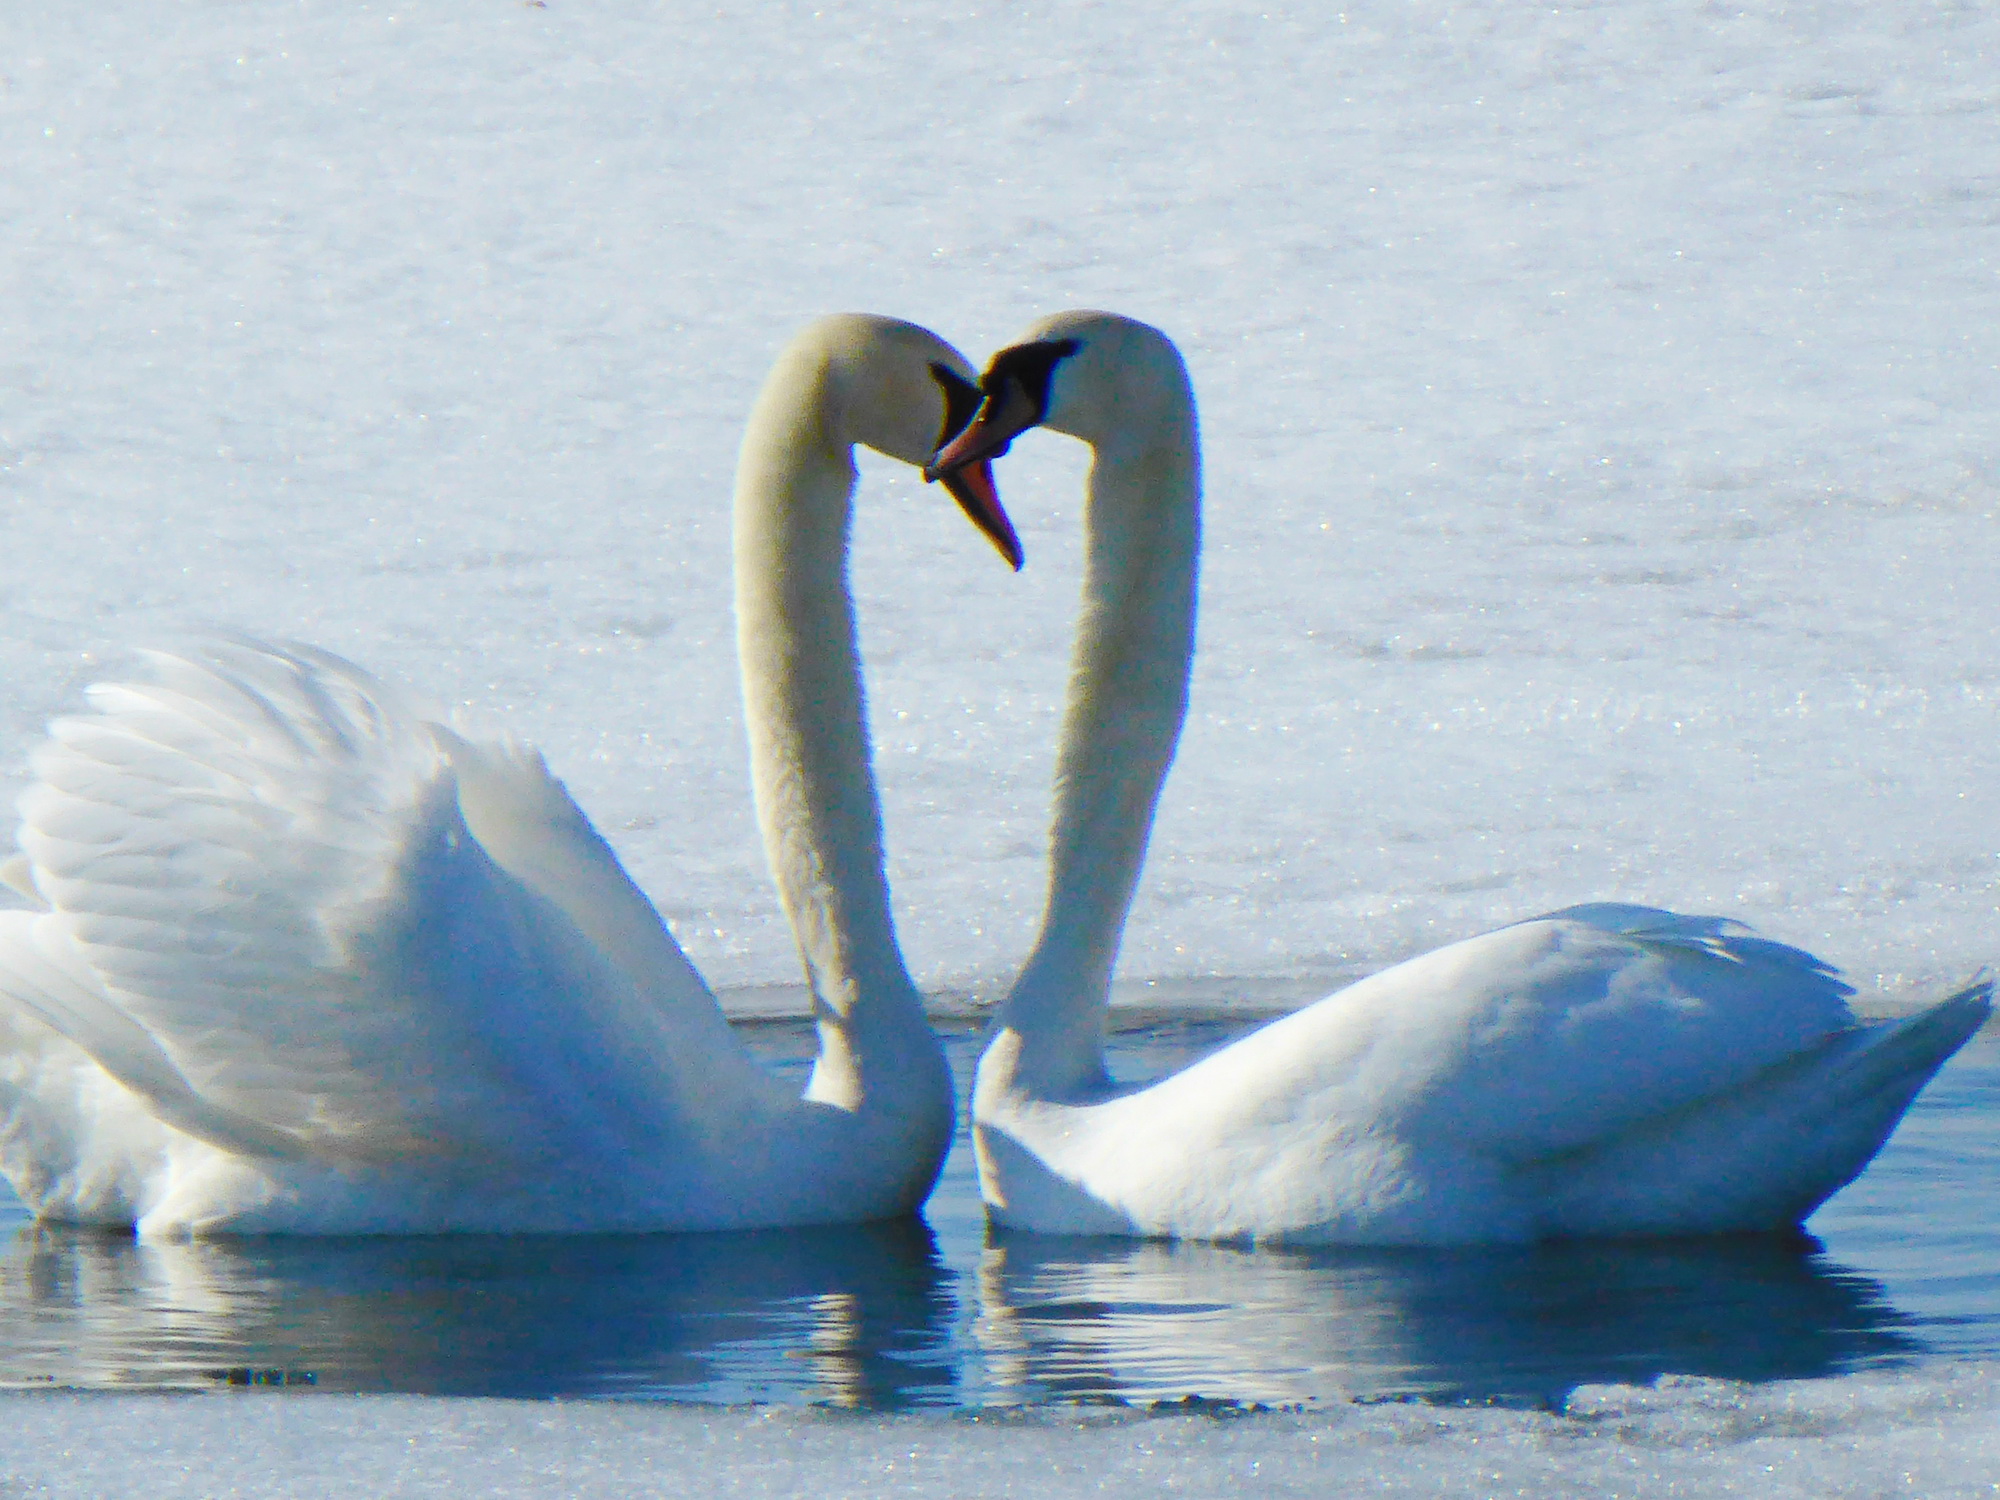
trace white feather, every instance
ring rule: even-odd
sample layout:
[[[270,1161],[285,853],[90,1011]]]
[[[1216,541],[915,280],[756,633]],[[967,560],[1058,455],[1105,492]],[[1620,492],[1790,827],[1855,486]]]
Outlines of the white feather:
[[[821,998],[822,1058],[803,1098],[756,1065],[650,903],[535,752],[516,743],[474,743],[430,721],[396,691],[325,651],[232,638],[144,653],[139,671],[88,689],[89,711],[53,723],[21,805],[20,856],[3,873],[39,909],[0,913],[0,1164],[39,1215],[165,1232],[699,1229],[862,1220],[910,1212],[933,1183],[952,1129],[950,1076],[892,936],[844,570],[856,440],[913,463],[927,458],[944,405],[932,368],[965,362],[931,334],[893,320],[849,317],[814,324],[786,351],[753,417],[737,491],[739,601],[757,789],[782,786],[787,800],[765,809],[767,847]]]
[[[1068,313],[1046,321],[1029,338],[1067,349],[1044,392],[1005,405],[1092,443],[1090,572],[1059,765],[1053,875],[1042,935],[1002,1011],[975,1083],[974,1133],[988,1208],[1002,1223],[1053,1232],[1358,1243],[1458,1243],[1584,1234],[1657,1234],[1787,1228],[1864,1169],[1919,1089],[1990,1014],[1990,985],[1978,982],[1906,1022],[1862,1024],[1848,1007],[1849,987],[1822,961],[1726,920],[1611,903],[1574,907],[1446,947],[1376,974],[1144,1088],[1115,1088],[1104,1075],[1101,1022],[1119,935],[1184,713],[1194,633],[1200,482],[1193,400],[1179,356],[1158,331],[1109,314]]]

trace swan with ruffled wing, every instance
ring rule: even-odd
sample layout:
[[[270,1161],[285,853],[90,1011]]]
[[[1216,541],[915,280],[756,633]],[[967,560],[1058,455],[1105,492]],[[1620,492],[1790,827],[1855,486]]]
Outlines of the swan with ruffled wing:
[[[313,649],[234,639],[145,654],[135,675],[90,689],[88,711],[54,723],[21,806],[20,853],[4,872],[33,909],[0,912],[0,1167],[39,1216],[157,1233],[691,1230],[862,1221],[912,1212],[930,1191],[953,1131],[952,1080],[895,940],[865,728],[845,555],[858,443],[920,465],[976,406],[967,362],[931,333],[894,320],[848,315],[812,325],[781,356],[747,424],[734,500],[737,615],[754,788],[767,854],[811,984],[822,1046],[803,1094],[768,1074],[737,1040],[712,994],[605,842],[532,750],[452,734],[359,667]],[[953,482],[954,496],[1018,567],[1020,551],[985,471],[975,466]]]

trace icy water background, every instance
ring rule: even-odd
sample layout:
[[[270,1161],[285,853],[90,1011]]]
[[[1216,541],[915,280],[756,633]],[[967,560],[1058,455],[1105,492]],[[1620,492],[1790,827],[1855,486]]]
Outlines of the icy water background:
[[[1528,7],[1496,0],[655,4],[109,0],[0,12],[0,774],[16,787],[42,727],[131,644],[210,622],[340,650],[467,722],[540,744],[733,1007],[783,1013],[797,971],[750,822],[729,623],[726,494],[740,422],[774,350],[808,317],[854,307],[916,317],[980,356],[1051,308],[1103,305],[1159,322],[1188,353],[1210,462],[1200,655],[1191,716],[1123,959],[1152,1031],[1120,1045],[1136,1073],[1203,1043],[1217,999],[1254,1012],[1507,921],[1587,899],[1733,914],[1842,966],[1873,1010],[1905,1009],[2000,956],[2000,589],[2000,7],[1989,0],[1613,0]],[[31,1232],[0,1251],[9,1370],[38,1384],[186,1383],[230,1399],[10,1397],[0,1432],[0,1494],[1001,1495],[1099,1494],[1992,1495],[2000,1464],[2000,1368],[1992,1364],[1993,1042],[1981,1041],[1928,1092],[1878,1165],[1813,1221],[1824,1247],[1636,1245],[1443,1257],[985,1243],[960,1160],[920,1232],[675,1243],[144,1246]],[[1041,893],[1048,770],[1078,575],[1076,446],[1045,435],[1019,443],[1000,476],[1030,553],[1019,578],[910,474],[866,464],[855,568],[899,915],[914,968],[948,1014],[1000,992],[1030,937]],[[876,1411],[341,1397],[352,1390],[608,1391],[858,1403]],[[1293,1417],[1104,1419],[1080,1398],[1209,1389],[1312,1407]],[[1020,1419],[896,1417],[880,1407],[1042,1400]],[[1416,1391],[1503,1398],[1497,1408],[1333,1399]],[[229,1383],[314,1373],[313,1395]]]

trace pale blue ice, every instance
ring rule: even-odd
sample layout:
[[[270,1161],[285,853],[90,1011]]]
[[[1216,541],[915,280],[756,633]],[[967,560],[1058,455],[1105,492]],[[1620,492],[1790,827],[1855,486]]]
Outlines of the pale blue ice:
[[[1134,1001],[1278,1004],[1483,927],[1584,899],[1648,901],[1733,914],[1837,962],[1882,1009],[1926,996],[2000,956],[2000,606],[1992,576],[2000,466],[2000,8],[1990,3],[1222,3],[591,4],[125,3],[0,16],[0,765],[16,787],[40,727],[129,643],[202,622],[310,639],[543,748],[734,1005],[783,1009],[796,968],[749,820],[729,621],[726,493],[739,423],[773,350],[805,318],[846,307],[915,317],[980,357],[1038,313],[1101,305],[1157,321],[1189,352],[1211,465],[1201,658],[1192,718],[1124,955]],[[1046,1494],[1175,1485],[1185,1494],[1993,1494],[1996,1393],[1984,1366],[1923,1364],[1802,1384],[1612,1392],[1563,1414],[1369,1407],[1250,1423],[1062,1419],[1030,1441],[1006,1425],[426,1402],[37,1398],[0,1425],[0,1486],[34,1494],[370,1494],[683,1492],[690,1472],[718,1494]],[[871,466],[855,561],[901,920],[917,974],[948,1009],[995,993],[1027,943],[1039,900],[1047,779],[1077,567],[1078,449],[1037,436],[1000,473],[1030,555],[1020,578],[912,477]]]

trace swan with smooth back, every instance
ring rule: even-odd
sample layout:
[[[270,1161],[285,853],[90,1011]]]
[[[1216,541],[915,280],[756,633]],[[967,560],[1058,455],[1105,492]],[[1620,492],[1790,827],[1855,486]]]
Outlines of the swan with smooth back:
[[[998,1014],[974,1081],[973,1132],[988,1213],[1002,1225],[1047,1232],[1310,1243],[1441,1245],[1570,1237],[1782,1230],[1794,1226],[1869,1163],[1920,1088],[1989,1016],[1989,985],[1979,982],[1905,1020],[1861,1022],[1847,1004],[1851,990],[1821,961],[1730,921],[1617,903],[1572,907],[1460,942],[1377,973],[1146,1086],[1115,1086],[1106,1075],[1102,1032],[1118,944],[1188,700],[1200,527],[1200,465],[1194,398],[1179,352],[1157,329],[1114,315],[1081,311],[1048,318],[988,365],[980,414],[926,472],[998,456],[1018,433],[1039,424],[1090,444],[1087,575],[1056,777],[1049,893],[1038,941]]]
[[[782,353],[747,424],[734,498],[737,624],[755,798],[767,855],[813,991],[821,1050],[802,1095],[756,1063],[650,903],[536,753],[514,743],[475,743],[427,720],[395,690],[323,651],[235,639],[146,654],[143,672],[90,689],[90,711],[54,723],[21,806],[20,854],[3,872],[34,909],[0,912],[0,1168],[38,1216],[162,1235],[711,1230],[866,1221],[913,1212],[931,1190],[953,1130],[952,1080],[893,933],[845,563],[857,443],[920,465],[978,404],[965,360],[929,332],[891,319],[847,315],[813,324]],[[1017,567],[1020,552],[986,474],[970,469],[952,493]]]

